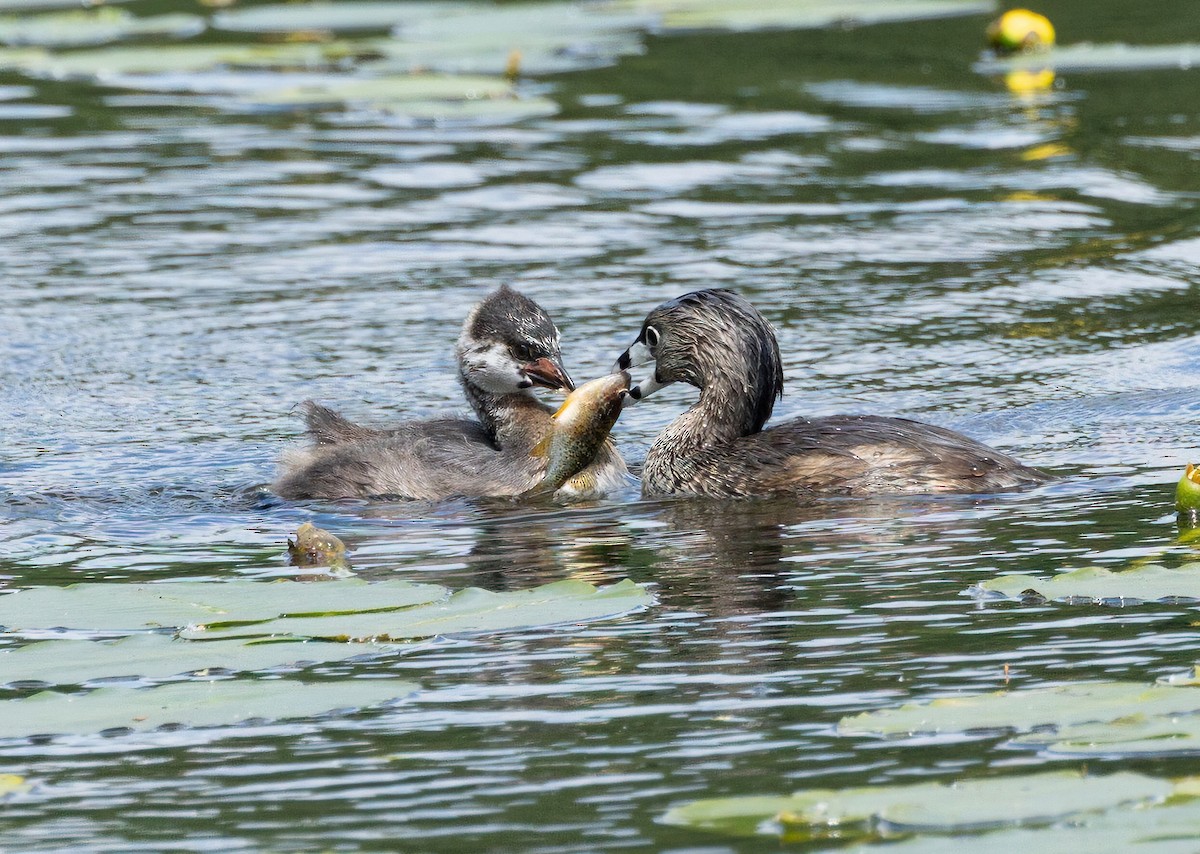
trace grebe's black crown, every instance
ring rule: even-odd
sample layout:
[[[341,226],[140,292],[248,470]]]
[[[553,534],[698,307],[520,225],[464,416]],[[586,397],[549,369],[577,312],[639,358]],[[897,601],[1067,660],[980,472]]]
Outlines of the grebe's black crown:
[[[498,288],[481,301],[469,319],[466,334],[473,339],[498,341],[513,347],[521,360],[543,357],[559,358],[559,331],[544,309],[534,301],[505,284]]]

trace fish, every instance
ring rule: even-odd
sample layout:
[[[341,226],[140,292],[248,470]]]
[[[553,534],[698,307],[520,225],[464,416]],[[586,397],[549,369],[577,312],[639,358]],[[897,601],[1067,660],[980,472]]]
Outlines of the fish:
[[[620,415],[631,380],[629,372],[621,371],[591,381],[575,389],[552,417],[553,423],[546,435],[536,444],[531,453],[532,458],[545,458],[546,469],[542,480],[526,494],[542,494],[554,492],[577,476],[592,463],[606,441],[613,426]],[[580,488],[587,484],[575,484]]]

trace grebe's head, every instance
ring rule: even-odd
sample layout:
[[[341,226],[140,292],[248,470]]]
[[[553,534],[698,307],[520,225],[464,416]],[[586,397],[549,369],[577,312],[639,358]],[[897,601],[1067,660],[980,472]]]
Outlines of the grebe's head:
[[[462,379],[466,384],[495,395],[532,392],[535,387],[573,391],[574,385],[562,365],[559,330],[540,305],[503,284],[472,309],[464,324],[456,349]]]
[[[674,382],[683,382],[702,389],[718,383],[747,402],[745,432],[758,432],[770,417],[775,401],[782,395],[783,383],[782,363],[774,331],[764,317],[743,297],[727,289],[707,289],[689,293],[664,303],[650,312],[633,344],[618,359],[614,369],[627,370],[653,362],[653,371],[630,389],[629,398],[639,400]]]

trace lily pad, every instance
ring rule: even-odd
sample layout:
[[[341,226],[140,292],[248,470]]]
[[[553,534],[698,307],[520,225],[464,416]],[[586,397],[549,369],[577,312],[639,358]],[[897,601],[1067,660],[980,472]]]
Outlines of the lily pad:
[[[1055,755],[1074,756],[1133,756],[1194,754],[1200,751],[1200,716],[1193,715],[1177,716],[1148,716],[1137,715],[1105,723],[1081,725],[1061,728],[1053,732],[1026,734],[1009,742],[1013,747],[1032,747]]]
[[[425,19],[445,16],[453,12],[476,8],[475,4],[463,4],[447,2],[342,2],[304,3],[290,3],[224,11],[213,16],[212,23],[215,28],[237,32],[278,33],[305,31],[345,32],[389,29],[397,25],[406,26]]]
[[[279,619],[250,625],[224,625],[217,623],[184,631],[181,636],[188,638],[282,636],[320,638],[340,640],[401,640],[450,634],[485,632],[568,623],[615,616],[650,605],[654,598],[644,587],[628,580],[599,589],[586,582],[566,580],[527,590],[499,593],[473,588],[457,592],[444,601],[393,612],[339,616]]]
[[[1021,598],[1029,590],[1047,599],[1084,600],[1094,602],[1119,602],[1154,601],[1166,599],[1200,599],[1200,564],[1193,563],[1174,569],[1152,564],[1116,572],[1100,567],[1088,567],[1060,574],[1048,579],[1027,575],[1005,575],[983,582],[975,590],[984,594],[998,594],[1012,598]]]
[[[69,734],[86,735],[120,727],[144,732],[171,723],[190,727],[227,726],[253,719],[285,719],[310,717],[338,710],[372,706],[404,697],[418,689],[412,682],[388,679],[357,679],[308,684],[277,680],[238,681],[232,680],[182,682],[148,689],[104,688],[84,694],[67,694],[45,691],[28,698],[0,702],[0,738],[22,738],[37,735]]]
[[[885,845],[872,845],[840,850],[860,854],[871,852],[906,854],[961,854],[965,844],[970,846],[972,854],[1011,854],[1015,852],[1070,852],[1080,854],[1085,852],[1130,851],[1140,854],[1196,854],[1196,841],[1200,836],[1200,801],[1187,801],[1148,808],[1116,808],[1100,814],[1089,814],[1051,827],[1000,829],[972,836],[967,841],[960,835],[946,836],[916,835],[905,841],[887,840]]]
[[[11,630],[25,631],[60,627],[96,631],[126,631],[178,627],[214,621],[263,621],[287,614],[342,613],[401,608],[436,601],[449,595],[443,586],[394,581],[372,583],[352,578],[310,583],[287,581],[170,582],[150,584],[85,583],[61,587],[45,587],[23,590],[0,597],[0,624]]]
[[[603,7],[576,3],[541,3],[500,6],[474,6],[469,13],[425,18],[398,27],[395,38],[374,43],[387,58],[383,65],[401,70],[426,69],[458,73],[527,74],[553,73],[612,64],[619,57],[643,51],[643,33],[654,24],[655,16],[617,13]]]
[[[7,12],[27,12],[57,9],[74,9],[80,6],[80,0],[0,0],[0,11]],[[106,5],[128,2],[130,0],[105,0]]]
[[[976,730],[1010,730],[1027,731],[1040,726],[1062,727],[1094,722],[1106,722],[1133,715],[1186,714],[1200,711],[1200,689],[1128,682],[1102,682],[1070,684],[1048,688],[963,695],[864,713],[843,718],[837,725],[838,734],[847,735],[901,735],[921,733],[963,733]]]
[[[704,29],[747,31],[763,29],[791,29],[824,27],[836,24],[870,24],[989,13],[996,7],[991,0],[630,0],[618,4],[618,8],[628,8],[641,13],[656,12],[661,15],[661,26],[665,31]]]
[[[335,68],[352,59],[378,55],[369,47],[346,42],[332,42],[323,44],[295,43],[260,45],[216,44],[210,45],[188,44],[164,47],[132,47],[52,53],[36,49],[20,49],[0,50],[0,68],[17,70],[36,75],[60,78],[83,77],[103,78],[126,75],[198,72],[223,67],[257,69],[326,69]]]
[[[114,641],[66,640],[43,641],[0,653],[0,685],[21,681],[34,681],[60,685],[82,684],[91,680],[121,677],[158,678],[219,668],[232,671],[255,671],[304,662],[329,662],[386,650],[382,647],[324,643],[269,643],[247,644],[233,641],[197,642],[178,640],[159,634],[139,634]]]
[[[1018,55],[1006,58],[989,57],[976,63],[973,70],[982,74],[1001,74],[1016,70],[1049,69],[1061,72],[1097,72],[1136,71],[1168,68],[1187,69],[1200,65],[1200,44],[1188,43],[1172,45],[1140,45],[1110,44],[1098,45],[1082,43],[1049,50],[1030,55]]]
[[[803,790],[782,798],[753,797],[701,800],[672,809],[663,817],[665,823],[743,835],[762,833],[787,836],[789,840],[827,836],[833,829],[839,837],[874,834],[881,824],[892,830],[918,830],[922,832],[950,833],[1024,824],[1042,824],[1127,804],[1145,805],[1167,798],[1174,790],[1170,782],[1128,772],[1092,777],[1069,771],[1053,771],[1027,775],[968,780],[951,783],[926,783],[833,790],[827,789]]]
[[[101,8],[34,16],[0,17],[0,43],[17,46],[42,46],[75,47],[102,44],[132,37],[158,37],[187,38],[203,32],[206,26],[204,19],[198,16],[183,13],[141,18],[119,9]]]
[[[390,77],[331,80],[318,85],[289,87],[252,93],[244,96],[243,101],[262,106],[315,109],[339,106],[343,104],[359,104],[420,119],[477,121],[496,120],[510,121],[551,115],[558,111],[558,105],[547,98],[519,98],[509,83],[498,77],[420,74]]]

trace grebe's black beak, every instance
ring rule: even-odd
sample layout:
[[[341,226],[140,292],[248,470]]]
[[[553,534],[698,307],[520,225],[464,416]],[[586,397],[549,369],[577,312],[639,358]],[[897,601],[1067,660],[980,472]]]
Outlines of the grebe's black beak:
[[[563,367],[555,360],[546,357],[542,357],[523,365],[521,369],[525,376],[536,385],[551,389],[561,389],[569,392],[574,391],[575,386]]]
[[[613,369],[613,373],[624,371],[643,365],[654,363],[655,359],[649,348],[639,339],[618,357]],[[638,382],[632,385],[626,395],[624,403],[628,406],[647,397],[667,384],[658,382],[656,373],[652,370],[648,375]]]

